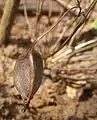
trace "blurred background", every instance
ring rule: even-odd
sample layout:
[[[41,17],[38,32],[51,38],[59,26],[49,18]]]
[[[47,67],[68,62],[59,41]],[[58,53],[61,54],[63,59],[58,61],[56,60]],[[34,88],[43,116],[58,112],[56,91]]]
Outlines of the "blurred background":
[[[35,0],[26,0],[26,4],[24,0],[0,0],[0,120],[97,120],[97,58],[97,4],[96,6],[97,0]],[[20,94],[17,90],[13,82],[13,76],[14,66],[17,59],[20,54],[27,50],[30,43],[31,38],[37,39],[37,43],[34,48],[41,54],[44,62],[44,73],[42,85],[31,101],[29,107],[25,113],[22,113],[21,110],[23,107],[23,102],[21,98]],[[27,17],[25,13],[24,6],[26,6],[27,12]],[[36,108],[37,112],[32,108]],[[44,32],[48,32],[47,34]]]

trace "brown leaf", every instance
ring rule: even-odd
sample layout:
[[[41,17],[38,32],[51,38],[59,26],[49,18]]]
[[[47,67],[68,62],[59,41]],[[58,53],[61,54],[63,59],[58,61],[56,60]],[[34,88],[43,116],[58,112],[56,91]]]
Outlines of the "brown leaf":
[[[24,112],[28,106],[28,105],[30,101],[30,99],[32,99],[34,95],[37,91],[38,90],[42,80],[43,72],[43,61],[41,56],[37,51],[33,50],[31,50],[33,51],[29,50],[27,51],[19,56],[19,57],[16,62],[14,69],[14,83],[17,89],[20,93],[25,105]]]

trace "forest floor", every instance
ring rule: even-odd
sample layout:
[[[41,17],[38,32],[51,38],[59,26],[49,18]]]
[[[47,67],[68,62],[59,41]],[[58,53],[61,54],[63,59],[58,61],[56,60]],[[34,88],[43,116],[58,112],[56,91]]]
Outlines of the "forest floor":
[[[74,78],[89,78],[92,83],[85,82],[85,86],[77,88],[73,88],[73,87],[69,85],[72,83],[67,83],[63,80],[61,79],[57,80],[49,78],[49,77],[44,75],[42,84],[40,88],[31,101],[29,107],[24,114],[21,111],[23,107],[23,102],[18,91],[16,89],[13,82],[13,73],[14,67],[16,60],[21,53],[26,50],[26,46],[29,42],[29,34],[25,18],[20,12],[20,14],[18,13],[15,19],[8,39],[6,45],[3,45],[0,49],[0,120],[97,120],[97,81],[97,67],[97,47],[88,50],[72,57],[69,63],[65,64],[65,58],[60,62],[61,61],[52,62],[53,57],[50,58],[47,62],[47,67],[54,69],[61,69],[63,73],[64,74]],[[64,25],[64,22],[68,20],[70,22],[70,16],[66,18],[56,27],[56,28],[45,37],[41,40],[39,41],[39,45],[36,46],[36,51],[37,49],[40,53],[42,50],[42,55],[44,56],[50,53],[53,45],[54,44],[56,39],[60,34]],[[84,43],[85,41],[97,39],[96,33],[92,30],[92,26],[91,25],[93,20],[95,20],[94,14],[93,13],[92,19],[87,24],[77,38],[79,42],[78,41],[79,44],[81,39]],[[46,15],[42,15],[40,21],[39,32],[38,36],[39,35],[45,31],[57,20],[58,16],[55,16],[57,15],[51,17],[50,25]],[[32,30],[34,36],[35,28],[35,16],[30,15],[29,18],[30,23],[32,26]],[[65,33],[64,39],[70,34],[73,28],[70,28],[66,34]],[[68,81],[69,77],[65,79]],[[36,108],[36,111],[32,108]],[[84,70],[88,70],[88,72],[86,71]],[[94,79],[94,84],[93,82]],[[56,78],[57,79],[57,75]]]

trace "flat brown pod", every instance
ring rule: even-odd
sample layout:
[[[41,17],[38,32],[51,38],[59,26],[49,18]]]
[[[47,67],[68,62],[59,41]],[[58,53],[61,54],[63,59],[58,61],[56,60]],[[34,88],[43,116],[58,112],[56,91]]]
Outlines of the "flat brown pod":
[[[21,54],[17,60],[14,68],[14,83],[17,89],[20,93],[25,105],[26,105],[24,112],[26,109],[26,108],[28,105],[30,101],[30,99],[32,99],[34,95],[37,91],[39,88],[40,87],[43,75],[43,60],[41,56],[37,51],[33,50],[32,51],[30,50],[31,51],[26,51],[26,52]]]

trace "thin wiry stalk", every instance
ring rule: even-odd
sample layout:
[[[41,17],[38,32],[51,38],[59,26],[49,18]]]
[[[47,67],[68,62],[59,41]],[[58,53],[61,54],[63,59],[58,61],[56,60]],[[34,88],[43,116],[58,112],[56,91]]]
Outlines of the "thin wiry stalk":
[[[32,36],[32,28],[30,23],[28,19],[27,11],[26,4],[26,0],[24,0],[24,13],[26,21],[26,22],[28,26],[29,33],[32,41],[34,42],[34,38]]]
[[[69,9],[73,7],[71,6],[70,3],[72,0],[67,1],[59,0],[52,0],[54,1],[60,5],[64,10],[68,10]],[[70,11],[73,16],[77,16],[77,11],[74,12]]]
[[[83,50],[86,50],[87,48],[90,48],[90,47],[87,47],[87,46],[91,46],[92,49],[94,47],[95,43],[97,43],[97,40],[92,40],[82,43],[76,46],[76,45],[74,49],[75,49],[76,52],[76,54],[77,52],[81,52],[79,50],[82,50],[83,51]],[[71,56],[72,53],[75,54],[73,53],[71,48],[67,49],[68,50],[63,53],[63,54],[60,54],[60,56],[59,55],[52,59],[52,62],[59,61],[63,58],[67,56]],[[92,44],[93,46],[90,45]],[[97,47],[97,44],[96,44]],[[86,49],[85,49],[86,46]],[[83,48],[84,48],[84,49]],[[83,49],[83,50],[82,49]]]
[[[90,18],[91,14],[93,11],[95,7],[94,4],[91,5],[89,10],[87,10],[87,14],[85,15],[82,13],[83,17],[86,17],[86,19],[85,22],[83,23],[83,27],[85,26],[89,19]],[[73,39],[71,39],[68,46],[68,48],[72,47],[73,44],[75,39],[75,37]],[[79,20],[77,21],[77,24],[78,24]],[[93,6],[92,5],[93,5]]]
[[[48,21],[50,22],[48,22],[50,26],[51,21],[52,11],[52,0],[49,2],[49,8],[48,17]]]
[[[35,34],[36,39],[39,34],[39,22],[41,14],[43,7],[44,0],[37,0],[37,4],[36,15],[36,21]]]
[[[53,48],[56,49],[58,49],[60,45],[60,43],[62,39],[63,38],[65,33],[68,29],[71,29],[69,28],[73,26],[72,22],[73,24],[76,20],[77,22],[77,20],[79,17],[81,13],[82,9],[80,6],[80,4],[78,0],[77,0],[79,8],[79,12],[75,19],[70,23],[72,24],[69,24],[67,30],[64,28],[63,29],[63,30],[60,36],[55,44]]]
[[[59,16],[59,18],[55,24],[53,25],[52,26],[52,27],[40,36],[37,38],[37,41],[41,39],[52,30],[61,22],[65,15],[66,15],[73,9],[75,9],[79,7],[75,6],[73,7],[64,13],[63,14],[60,18]]]
[[[58,52],[65,46],[67,42],[71,40],[71,39],[75,34],[78,30],[83,24],[87,19],[88,18],[90,13],[91,13],[92,10],[95,6],[97,2],[97,0],[94,0],[90,5],[86,11],[83,17],[83,15],[80,16],[77,22],[77,24],[70,36],[69,36],[64,42],[57,50],[53,51],[54,52],[49,55],[46,57],[50,57],[54,55]]]

